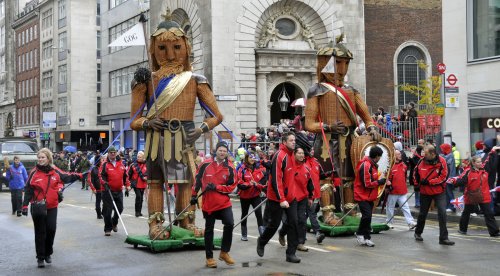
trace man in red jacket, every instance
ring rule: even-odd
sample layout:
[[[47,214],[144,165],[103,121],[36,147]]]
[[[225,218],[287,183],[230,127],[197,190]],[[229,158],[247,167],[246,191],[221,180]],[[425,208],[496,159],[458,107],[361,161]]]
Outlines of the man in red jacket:
[[[354,199],[358,204],[362,216],[358,228],[356,235],[357,240],[360,245],[365,245],[373,248],[375,245],[371,240],[370,234],[371,230],[372,210],[373,210],[374,202],[378,196],[378,186],[385,184],[386,180],[385,178],[379,179],[378,172],[378,166],[377,164],[383,154],[383,152],[381,148],[377,146],[372,146],[369,152],[369,156],[365,156],[356,166],[356,172],[357,172],[354,183]]]
[[[117,151],[112,145],[108,150],[107,160],[102,164],[99,172],[99,176],[101,184],[104,188],[104,192],[102,193],[103,209],[102,215],[103,215],[105,224],[104,228],[105,236],[111,236],[111,230],[117,232],[118,219],[119,219],[117,211],[113,208],[113,202],[114,200],[119,213],[121,214],[123,210],[123,195],[122,191],[124,186],[126,187],[126,195],[128,195],[128,191],[130,191],[131,187],[125,166],[117,154]],[[115,214],[112,216],[113,209]]]
[[[229,254],[232,242],[232,235],[234,222],[232,210],[232,206],[229,195],[235,188],[237,183],[235,170],[231,162],[227,161],[228,148],[227,144],[223,142],[219,142],[216,146],[216,155],[215,159],[201,164],[196,175],[196,182],[192,192],[191,205],[197,204],[197,194],[200,189],[204,191],[202,205],[203,215],[206,221],[204,234],[206,257],[206,266],[212,268],[217,268],[217,262],[213,258],[213,236],[215,220],[221,220],[224,226],[221,248],[219,259],[223,261],[228,265],[234,265],[235,262]]]
[[[444,158],[438,155],[434,146],[432,145],[426,145],[424,148],[424,157],[417,165],[414,172],[414,176],[415,190],[419,190],[421,195],[420,200],[420,212],[418,218],[414,236],[417,241],[423,241],[421,235],[425,226],[425,222],[432,200],[434,200],[438,210],[438,217],[440,232],[439,243],[443,245],[452,245],[456,244],[448,239],[448,232],[446,224],[446,199],[445,188],[448,171],[446,161]]]
[[[408,191],[406,179],[407,175],[407,165],[403,162],[401,153],[399,150],[395,150],[395,163],[392,167],[388,178],[387,185],[390,191],[387,200],[387,218],[386,222],[392,229],[392,221],[394,214],[395,205],[397,202],[403,212],[406,221],[408,225],[410,230],[414,229],[416,225],[410,211],[409,205],[407,202],[407,197],[406,195]]]
[[[298,224],[297,209],[297,202],[295,199],[295,188],[292,181],[293,177],[293,151],[295,147],[295,134],[290,132],[283,134],[279,149],[273,156],[267,192],[267,201],[264,213],[264,223],[266,227],[264,233],[257,239],[257,254],[263,258],[265,246],[277,231],[282,219],[283,212],[286,212],[288,225],[286,259],[286,262],[299,263],[300,259],[295,255],[298,244],[298,235],[297,228]]]
[[[325,236],[320,230],[320,226],[317,217],[317,213],[320,208],[319,203],[321,196],[321,191],[320,177],[322,170],[321,164],[318,161],[314,156],[314,151],[312,148],[310,152],[306,159],[306,164],[310,167],[311,171],[311,179],[314,186],[313,197],[313,204],[306,209],[307,217],[309,218],[311,225],[317,241],[317,243],[322,243]]]

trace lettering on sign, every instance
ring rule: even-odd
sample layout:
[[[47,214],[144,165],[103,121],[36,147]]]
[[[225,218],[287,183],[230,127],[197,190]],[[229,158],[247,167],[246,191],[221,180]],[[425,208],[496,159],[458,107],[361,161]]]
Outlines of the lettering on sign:
[[[488,128],[500,128],[500,118],[490,118],[486,120],[486,124]]]
[[[125,43],[128,43],[134,41],[138,39],[138,37],[136,33],[126,36],[123,38]]]

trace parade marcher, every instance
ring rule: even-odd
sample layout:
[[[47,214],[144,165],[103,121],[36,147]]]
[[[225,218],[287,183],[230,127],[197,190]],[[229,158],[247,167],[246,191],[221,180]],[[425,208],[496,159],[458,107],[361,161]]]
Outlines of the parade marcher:
[[[131,164],[128,170],[128,175],[130,180],[131,186],[135,193],[136,198],[135,199],[135,217],[143,216],[142,212],[142,208],[144,196],[144,192],[147,187],[147,168],[144,157],[144,151],[139,151],[137,155],[137,159]]]
[[[102,212],[101,204],[102,200],[102,193],[104,190],[104,186],[102,185],[101,184],[99,176],[99,170],[101,166],[105,161],[107,157],[105,157],[100,155],[95,158],[94,159],[94,166],[90,172],[90,174],[87,178],[87,180],[92,191],[95,195],[96,199],[95,204],[95,210],[97,215],[97,219],[103,219]]]
[[[292,172],[293,172],[292,181],[295,191],[295,201],[297,201],[296,207],[297,219],[297,237],[298,241],[297,250],[307,252],[308,248],[304,246],[306,238],[306,231],[307,209],[312,206],[314,186],[312,182],[310,168],[305,163],[305,158],[304,149],[297,146],[294,151],[294,156],[295,160]],[[279,231],[279,238],[280,242],[284,247],[285,241],[284,237],[288,234],[288,230],[290,229],[287,216],[285,214],[282,227]]]
[[[319,50],[317,54],[317,71],[318,83],[313,85],[309,90],[307,97],[307,103],[305,113],[305,129],[323,138],[317,139],[314,144],[315,156],[321,164],[327,176],[326,183],[331,179],[335,170],[342,180],[341,191],[344,205],[353,202],[353,183],[355,175],[351,158],[351,148],[357,124],[357,115],[361,118],[365,125],[367,132],[373,140],[379,142],[382,138],[373,122],[366,104],[361,93],[354,88],[344,83],[344,78],[348,71],[349,63],[353,58],[352,52],[347,49],[346,44],[342,43],[343,34],[336,41],[335,45],[331,44]],[[325,221],[334,216],[332,209],[323,209],[323,217]],[[334,70],[325,70],[329,62],[333,64]],[[322,207],[331,206],[332,202],[321,202]],[[331,193],[330,190],[324,190],[323,193]]]
[[[454,156],[456,171],[457,174],[461,174],[461,156],[459,151],[457,150],[455,142],[452,142],[451,144],[453,156]]]
[[[395,163],[392,167],[388,177],[387,183],[387,187],[389,187],[389,194],[387,200],[387,211],[386,215],[387,215],[386,223],[392,228],[392,219],[394,215],[394,211],[396,203],[399,205],[403,212],[406,222],[408,225],[410,230],[413,230],[416,226],[416,224],[410,210],[409,205],[407,202],[407,181],[406,183],[407,175],[407,165],[403,162],[401,153],[399,150],[395,150]]]
[[[288,226],[287,237],[286,262],[298,263],[302,260],[295,255],[298,246],[297,217],[297,212],[295,196],[295,188],[293,184],[293,151],[295,147],[295,135],[289,132],[283,134],[279,150],[273,155],[272,164],[267,191],[267,200],[264,212],[264,220],[265,228],[264,233],[257,239],[257,253],[260,257],[264,256],[265,246],[277,231],[282,219],[282,214],[286,212]]]
[[[27,172],[24,166],[21,162],[19,156],[14,156],[14,164],[10,165],[6,172],[5,178],[9,181],[9,189],[11,193],[12,215],[17,214],[18,218],[21,216],[22,208],[22,197],[24,188],[28,178]]]
[[[69,172],[69,161],[66,159],[64,151],[60,151],[57,158],[54,161],[54,165],[61,170],[67,172]]]
[[[410,172],[409,173],[409,183],[410,185],[415,187],[417,185],[414,181],[413,174],[414,176],[414,170],[419,161],[423,158],[422,156],[423,146],[419,145],[418,144],[416,148],[413,152],[413,156],[409,159]],[[419,189],[414,189],[415,195],[414,200],[415,198],[415,208],[420,208],[420,192],[416,190],[418,190]]]
[[[488,184],[488,172],[483,168],[483,164],[480,156],[474,156],[472,159],[472,167],[463,172],[459,177],[451,178],[447,182],[457,184],[462,184],[465,186],[464,197],[464,208],[460,220],[458,233],[466,235],[470,217],[470,214],[475,211],[477,204],[480,207],[483,213],[486,226],[491,237],[496,237],[500,236],[500,232],[492,210],[489,205],[491,201],[490,190]],[[500,149],[500,146],[495,146],[492,151],[494,155],[495,150]],[[485,167],[490,166],[488,158],[484,165]]]
[[[312,148],[310,154],[306,154],[306,164],[310,167],[311,179],[314,186],[313,197],[313,202],[311,206],[307,210],[307,217],[309,218],[313,232],[318,243],[322,243],[326,235],[320,231],[320,226],[317,218],[317,214],[320,208],[319,201],[321,197],[320,186],[320,176],[322,172],[322,168],[320,164],[314,156],[314,151]]]
[[[383,154],[383,150],[377,146],[372,146],[369,152],[369,156],[365,156],[357,165],[356,168],[357,174],[354,183],[354,199],[358,204],[362,216],[360,222],[356,235],[357,242],[361,245],[372,247],[376,245],[371,241],[371,227],[372,213],[374,202],[378,196],[378,185],[385,185],[386,179],[384,178],[379,179],[378,172],[378,166],[377,164]]]
[[[424,157],[417,165],[414,172],[415,189],[420,191],[421,195],[420,200],[421,205],[414,236],[417,241],[423,241],[422,234],[425,226],[425,222],[432,200],[434,200],[437,208],[440,232],[439,237],[439,244],[446,245],[454,245],[455,242],[448,240],[448,232],[446,224],[446,196],[445,191],[446,179],[448,172],[446,161],[445,159],[437,154],[436,149],[433,145],[426,145],[424,148]]]
[[[87,155],[88,154],[84,153],[82,154],[81,155],[81,159],[77,166],[76,171],[78,173],[82,173],[86,172],[91,168],[91,164],[87,157]],[[82,181],[82,189],[88,190],[88,184],[86,180],[86,178],[85,177]]]
[[[177,190],[175,211],[179,213],[189,204],[191,195],[193,176],[196,170],[194,159],[195,150],[194,143],[203,133],[208,133],[223,121],[223,117],[219,109],[213,92],[206,77],[192,72],[191,55],[191,49],[188,37],[178,23],[172,20],[172,15],[168,10],[164,21],[160,22],[150,38],[151,71],[140,67],[136,72],[132,84],[131,116],[140,115],[132,120],[131,127],[134,131],[146,131],[145,157],[148,167],[148,177],[149,193],[148,197],[149,227],[149,238],[154,239],[169,239],[168,235],[164,234],[163,226],[164,208],[163,210],[164,194],[163,186],[167,181],[169,185],[176,185]],[[186,215],[178,218],[178,225],[183,228],[195,230],[195,211],[193,205]],[[202,123],[197,127],[194,122],[195,107],[197,100],[207,113]],[[147,113],[142,115],[143,108],[147,108]]]
[[[227,160],[228,150],[227,144],[223,142],[219,142],[216,146],[216,155],[215,160],[206,162],[201,165],[196,175],[196,183],[193,189],[191,201],[191,205],[197,204],[197,195],[200,190],[205,191],[203,195],[202,206],[203,215],[205,219],[205,231],[204,235],[206,258],[206,266],[212,268],[217,268],[217,262],[213,257],[213,246],[214,226],[216,220],[221,220],[224,226],[219,260],[223,261],[228,265],[233,265],[236,263],[229,254],[231,247],[234,221],[233,217],[232,206],[229,195],[236,188],[236,172],[231,163]]]
[[[262,200],[260,196],[261,192],[265,189],[267,184],[266,169],[258,163],[259,159],[254,153],[248,152],[245,155],[243,164],[238,171],[238,185],[237,185],[239,192],[241,207],[241,218],[243,219],[248,213],[250,205],[254,208],[260,204]],[[259,207],[259,209],[254,211],[257,222],[259,234],[263,234],[263,229],[262,208]],[[247,218],[241,222],[241,241],[248,241],[247,234]]]
[[[474,156],[478,156],[482,159],[483,158],[485,154],[484,149],[484,142],[482,140],[478,140],[477,142],[476,140],[475,146],[476,152],[475,150]]]
[[[69,183],[83,178],[83,174],[74,174],[66,173],[53,166],[53,159],[51,151],[46,148],[42,148],[37,152],[38,162],[36,166],[29,174],[29,178],[26,185],[22,214],[28,216],[28,204],[31,204],[31,212],[35,233],[35,242],[37,263],[40,268],[45,266],[44,260],[47,264],[52,262],[51,256],[53,253],[53,246],[56,230],[58,204],[62,199],[62,190],[65,183]]]
[[[112,145],[108,150],[107,160],[101,165],[99,172],[99,176],[101,184],[105,189],[102,193],[103,209],[102,211],[105,223],[104,228],[105,236],[111,236],[111,230],[118,232],[117,226],[119,217],[117,211],[114,207],[113,202],[114,201],[119,213],[121,214],[123,210],[123,193],[122,191],[124,186],[126,187],[125,194],[128,195],[128,191],[130,191],[130,182],[127,176],[126,169],[121,160],[117,155],[117,151]],[[111,215],[114,211],[114,216]]]
[[[457,176],[454,156],[451,146],[445,143],[440,145],[440,148],[442,153],[441,155],[446,161],[448,172],[448,173],[446,177],[448,180],[449,178]],[[453,184],[447,183],[446,186],[446,203],[447,201],[446,210],[448,212],[456,212],[455,208],[451,202],[455,197],[453,191],[454,187]]]

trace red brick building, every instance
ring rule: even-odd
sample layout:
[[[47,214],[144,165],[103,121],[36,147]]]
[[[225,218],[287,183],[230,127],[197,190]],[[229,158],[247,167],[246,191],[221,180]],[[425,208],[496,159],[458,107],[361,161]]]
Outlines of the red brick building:
[[[40,131],[40,69],[40,50],[39,13],[35,4],[31,6],[28,4],[24,10],[17,16],[13,25],[15,33],[15,68],[15,85],[16,113],[15,117],[16,131],[15,136],[30,136],[38,139]]]
[[[411,101],[418,103],[418,97],[398,90],[397,85],[403,83],[417,84],[421,80],[427,78],[431,75],[437,75],[436,64],[443,61],[442,44],[442,17],[441,0],[424,0],[420,1],[408,0],[365,0],[364,7],[365,16],[366,70],[366,102],[375,112],[379,106],[384,107],[386,111],[394,109],[388,107],[407,104]],[[427,70],[418,69],[417,60],[423,60],[428,66]]]

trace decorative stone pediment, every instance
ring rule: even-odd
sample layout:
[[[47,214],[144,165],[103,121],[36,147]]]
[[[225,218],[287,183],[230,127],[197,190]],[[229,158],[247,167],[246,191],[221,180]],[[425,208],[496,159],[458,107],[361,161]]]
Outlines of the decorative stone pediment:
[[[312,50],[299,51],[283,50],[261,49],[256,49],[256,72],[303,72],[312,73],[316,72],[316,51]]]

